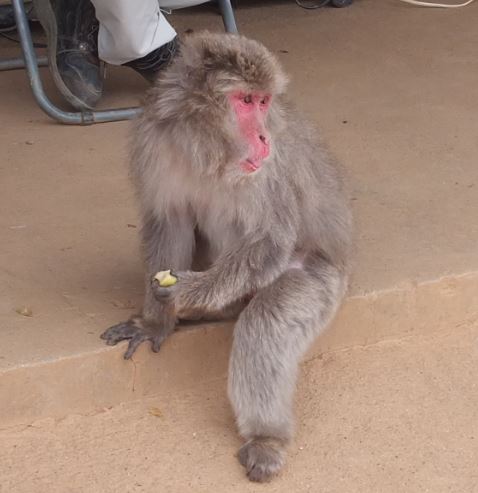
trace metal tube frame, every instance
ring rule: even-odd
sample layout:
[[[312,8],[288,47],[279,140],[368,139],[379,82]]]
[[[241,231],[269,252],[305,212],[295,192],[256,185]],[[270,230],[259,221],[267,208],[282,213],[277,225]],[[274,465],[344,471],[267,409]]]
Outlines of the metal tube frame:
[[[34,49],[27,17],[24,8],[23,0],[12,0],[13,8],[22,51],[23,58],[0,60],[0,71],[25,68],[27,73],[34,98],[42,110],[53,119],[65,124],[76,125],[87,125],[96,123],[120,121],[134,118],[141,113],[141,108],[136,107],[91,111],[70,112],[62,110],[54,105],[45,94],[39,72],[38,66],[48,66],[47,57],[37,57]],[[230,0],[218,0],[226,32],[237,33],[237,29],[233,11]]]

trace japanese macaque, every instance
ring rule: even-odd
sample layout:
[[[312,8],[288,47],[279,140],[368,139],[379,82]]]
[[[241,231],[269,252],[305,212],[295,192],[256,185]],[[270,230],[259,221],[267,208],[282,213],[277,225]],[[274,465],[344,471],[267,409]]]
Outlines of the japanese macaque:
[[[127,360],[142,342],[149,340],[155,353],[180,319],[214,319],[237,316],[230,359],[228,391],[239,431],[245,442],[237,455],[251,481],[267,481],[284,465],[286,447],[293,435],[293,399],[300,359],[333,316],[346,290],[351,220],[338,172],[315,130],[285,98],[286,76],[274,55],[260,43],[238,35],[205,33],[186,37],[177,57],[148,93],[143,114],[135,121],[131,160],[131,169],[142,216],[142,242],[146,274],[143,312],[101,334],[109,346],[128,339]],[[154,274],[167,270],[172,272],[178,281],[167,287],[160,286]]]

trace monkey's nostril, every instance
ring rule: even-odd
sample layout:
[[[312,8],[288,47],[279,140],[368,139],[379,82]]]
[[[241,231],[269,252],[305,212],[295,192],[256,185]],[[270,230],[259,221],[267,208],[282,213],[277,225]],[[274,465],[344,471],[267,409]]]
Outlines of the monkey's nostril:
[[[263,135],[259,135],[259,139],[265,144],[267,143],[267,140],[265,136]]]

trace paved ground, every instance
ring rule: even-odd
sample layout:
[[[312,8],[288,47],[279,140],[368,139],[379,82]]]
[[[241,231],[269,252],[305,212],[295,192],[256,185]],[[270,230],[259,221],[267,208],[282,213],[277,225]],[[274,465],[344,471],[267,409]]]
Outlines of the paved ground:
[[[104,410],[88,416],[72,415],[61,421],[49,419],[0,432],[1,491],[7,493],[98,493],[136,492],[187,493],[277,492],[352,493],[478,493],[478,422],[477,418],[478,398],[478,327],[463,326],[431,338],[394,341],[328,354],[308,362],[304,367],[297,399],[298,436],[290,451],[290,460],[282,475],[267,486],[249,484],[234,456],[239,445],[225,393],[225,381],[221,378],[206,387],[197,387]]]
[[[351,8],[304,11],[293,3],[247,2],[237,11],[240,30],[265,42],[279,56],[292,78],[291,93],[297,104],[317,122],[331,148],[345,165],[357,226],[356,268],[351,288],[351,295],[392,289],[403,283],[434,280],[444,276],[478,272],[478,182],[476,117],[478,110],[478,62],[476,57],[478,6],[444,11],[411,7],[394,0],[379,2],[360,0]],[[138,255],[136,209],[127,177],[126,152],[127,122],[79,128],[55,125],[33,105],[23,71],[0,74],[0,114],[2,158],[0,164],[0,228],[2,232],[0,302],[0,323],[4,343],[0,353],[0,369],[45,361],[55,352],[60,357],[99,349],[97,335],[104,327],[122,318],[141,302],[142,276]],[[146,87],[141,77],[127,68],[110,69],[106,82],[104,107],[135,103]],[[172,19],[181,34],[186,28],[221,29],[221,19],[211,10],[172,15]],[[34,316],[28,319],[14,312],[17,307],[30,306]],[[0,38],[0,55],[12,52],[12,43]],[[46,83],[53,99],[58,99],[50,83]],[[35,333],[35,344],[28,343]]]
[[[349,191],[357,223],[356,268],[346,309],[325,353],[316,351],[305,365],[298,398],[299,433],[284,475],[266,488],[247,484],[233,456],[238,444],[223,387],[229,337],[221,328],[174,336],[156,359],[144,348],[134,366],[124,363],[119,350],[103,348],[97,336],[106,326],[124,318],[141,303],[141,267],[138,259],[136,210],[126,172],[127,122],[80,128],[55,125],[33,104],[24,72],[0,73],[0,232],[0,402],[0,492],[157,492],[246,491],[368,493],[477,492],[477,343],[478,203],[477,128],[478,100],[478,3],[462,9],[436,10],[411,7],[394,0],[357,0],[352,8],[304,11],[291,2],[241,2],[237,14],[241,31],[266,43],[280,58],[292,78],[291,92],[297,104],[319,124],[329,145],[347,168]],[[109,68],[102,107],[134,104],[147,86],[129,69]],[[208,9],[174,14],[171,20],[181,33],[188,28],[222,29],[220,18]],[[93,403],[129,400],[133,384],[156,397],[119,405],[100,412]],[[0,37],[0,56],[14,53],[15,45]],[[67,415],[62,421],[32,419],[34,415]],[[33,310],[33,317],[22,317],[15,310],[25,305]],[[54,101],[60,102],[45,73],[47,90]],[[341,353],[328,349],[352,345]],[[11,428],[15,420],[31,425]]]

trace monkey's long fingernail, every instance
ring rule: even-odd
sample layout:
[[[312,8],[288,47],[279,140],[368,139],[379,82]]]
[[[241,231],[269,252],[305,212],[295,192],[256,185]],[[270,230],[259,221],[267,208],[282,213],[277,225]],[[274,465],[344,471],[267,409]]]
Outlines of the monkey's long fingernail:
[[[152,347],[152,351],[156,353],[160,351],[161,347],[161,342],[153,342]]]

